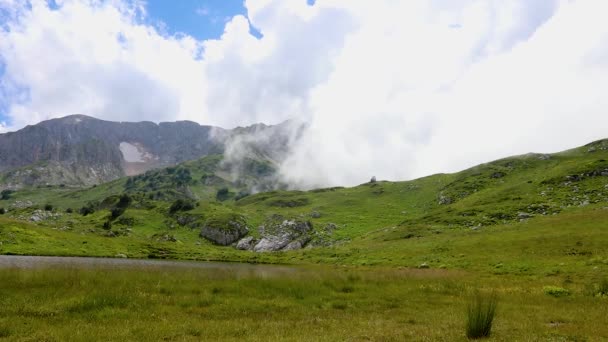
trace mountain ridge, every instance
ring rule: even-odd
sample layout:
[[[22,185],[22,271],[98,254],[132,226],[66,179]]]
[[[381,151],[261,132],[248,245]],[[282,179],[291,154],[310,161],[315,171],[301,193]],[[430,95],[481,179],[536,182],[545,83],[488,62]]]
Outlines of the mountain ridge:
[[[103,120],[81,114],[74,114],[63,117],[43,121],[35,125],[29,125],[18,131],[0,134],[0,187],[14,189],[26,186],[54,185],[85,186],[99,184],[125,176],[141,174],[149,170],[176,165],[182,162],[216,154],[223,154],[226,148],[233,145],[238,137],[249,136],[248,146],[254,146],[260,136],[269,137],[274,146],[263,145],[265,158],[280,158],[288,141],[286,125],[282,124],[273,126],[256,124],[248,127],[240,127],[230,130],[208,125],[203,125],[190,121],[184,121],[153,123],[148,121],[134,122],[119,122]]]

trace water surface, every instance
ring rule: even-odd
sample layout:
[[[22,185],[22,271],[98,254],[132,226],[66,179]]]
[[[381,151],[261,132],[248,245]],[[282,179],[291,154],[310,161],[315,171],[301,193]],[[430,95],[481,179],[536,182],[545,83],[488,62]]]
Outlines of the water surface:
[[[264,276],[287,274],[297,271],[295,267],[274,265],[227,262],[185,261],[160,260],[140,259],[114,258],[78,257],[36,256],[24,256],[0,255],[0,269],[23,269],[54,268],[58,267],[77,268],[144,269],[196,269],[214,271],[220,270],[259,275]]]

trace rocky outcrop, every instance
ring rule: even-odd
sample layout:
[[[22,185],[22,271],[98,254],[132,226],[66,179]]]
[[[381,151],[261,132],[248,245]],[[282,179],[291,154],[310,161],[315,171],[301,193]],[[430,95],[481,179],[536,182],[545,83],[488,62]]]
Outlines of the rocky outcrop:
[[[253,237],[249,236],[238,241],[236,248],[240,250],[252,250],[255,243],[255,239]]]
[[[218,245],[227,246],[232,244],[247,234],[249,230],[243,217],[236,215],[230,215],[219,218],[211,218],[206,221],[200,232],[200,236]]]
[[[256,240],[252,237],[247,237],[239,241],[236,246],[237,249],[246,250],[251,250],[257,252],[266,252],[296,250],[303,248],[311,239],[313,231],[312,223],[308,221],[304,221],[297,219],[287,219],[279,215],[276,215],[269,218],[263,225],[259,227],[260,238]]]

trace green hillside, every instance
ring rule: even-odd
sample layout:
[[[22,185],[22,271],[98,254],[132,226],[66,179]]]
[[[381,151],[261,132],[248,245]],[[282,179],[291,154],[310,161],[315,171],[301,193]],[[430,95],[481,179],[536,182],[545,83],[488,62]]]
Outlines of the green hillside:
[[[595,244],[601,241],[605,210],[608,200],[608,140],[603,140],[575,149],[551,155],[533,154],[502,159],[453,174],[441,174],[404,182],[379,181],[350,188],[333,188],[308,191],[271,191],[248,195],[248,182],[229,177],[229,167],[222,165],[221,156],[211,156],[170,168],[150,171],[142,175],[118,180],[88,189],[72,189],[64,187],[31,188],[8,194],[0,203],[8,212],[2,216],[0,253],[67,255],[80,255],[177,258],[185,259],[240,260],[272,262],[317,262],[414,266],[425,263],[432,267],[467,268],[475,261],[449,257],[466,251],[482,237],[495,238],[506,252],[511,246],[504,239],[556,238],[565,234],[577,234]],[[200,228],[212,221],[216,226],[223,226],[234,217],[240,217],[249,229],[248,236],[260,238],[260,225],[270,226],[275,221],[308,222],[312,228],[307,234],[307,248],[295,252],[257,253],[236,250],[233,246],[218,246],[200,237]],[[242,175],[252,178],[272,175],[272,165],[251,159]],[[119,204],[121,195],[127,195],[129,203]],[[601,259],[607,257],[599,252],[588,254]],[[574,230],[586,225],[591,227],[581,232]],[[554,225],[563,226],[560,230],[546,228]],[[178,199],[185,207],[175,206]],[[82,208],[90,208],[85,216]],[[577,227],[570,227],[574,219]],[[456,249],[460,242],[462,251]]]

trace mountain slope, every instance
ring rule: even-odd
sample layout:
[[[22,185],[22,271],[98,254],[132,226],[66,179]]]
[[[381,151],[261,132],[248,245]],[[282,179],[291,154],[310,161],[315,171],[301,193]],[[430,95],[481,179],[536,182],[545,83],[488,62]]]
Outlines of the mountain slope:
[[[156,124],[151,122],[113,122],[100,120],[82,115],[71,115],[63,118],[48,120],[12,133],[0,134],[0,181],[4,188],[20,188],[25,186],[54,185],[86,186],[106,182],[127,175],[141,174],[148,170],[170,166],[209,155],[223,153],[228,146],[233,151],[244,146],[249,146],[249,150],[270,159],[280,157],[287,145],[289,133],[286,129],[287,124],[275,126],[254,125],[250,127],[227,130],[186,121]]]
[[[587,213],[596,218],[595,212],[608,206],[608,140],[556,154],[532,154],[502,159],[453,174],[440,174],[405,182],[378,181],[351,188],[333,188],[308,191],[274,191],[238,196],[239,184],[221,176],[226,169],[221,156],[210,156],[169,168],[151,171],[143,175],[121,179],[92,188],[76,190],[59,187],[23,189],[0,201],[0,205],[9,211],[4,216],[19,220],[34,221],[40,226],[97,236],[111,236],[121,245],[130,241],[147,244],[145,250],[162,247],[164,257],[185,258],[208,255],[223,259],[259,258],[230,247],[216,247],[199,236],[209,221],[224,229],[234,217],[246,223],[249,244],[243,248],[250,249],[261,242],[285,234],[298,239],[301,247],[307,245],[317,247],[302,253],[309,258],[333,260],[327,253],[338,255],[340,260],[350,262],[399,263],[401,251],[397,247],[433,241],[444,245],[454,237],[464,238],[473,232],[492,232],[496,229],[511,229],[536,222],[555,222],[572,225]],[[263,177],[266,167],[252,161],[250,178]],[[131,198],[128,207],[113,218],[120,199],[125,194]],[[436,252],[426,251],[425,262],[438,266],[432,257]],[[92,212],[84,217],[76,212],[82,206],[91,208]],[[185,245],[167,244],[165,240],[188,241]],[[41,209],[48,203],[54,210],[45,214]],[[126,254],[142,256],[136,247]],[[352,254],[353,249],[370,251],[363,254]],[[4,247],[4,251],[18,251],[19,247]],[[595,220],[599,230],[607,228]],[[113,246],[114,242],[103,242],[106,247]],[[389,253],[382,246],[393,246]],[[187,200],[176,206],[177,200]]]

